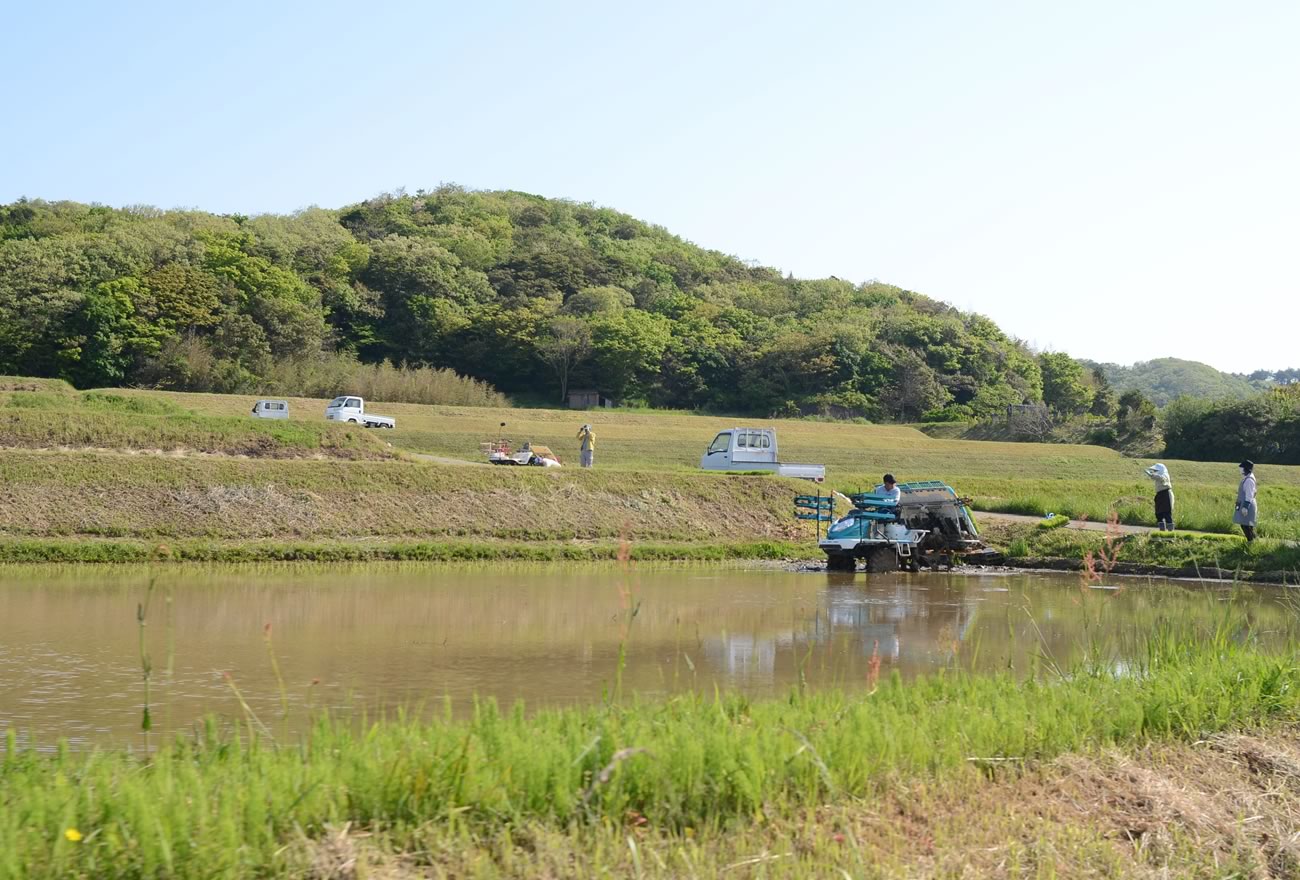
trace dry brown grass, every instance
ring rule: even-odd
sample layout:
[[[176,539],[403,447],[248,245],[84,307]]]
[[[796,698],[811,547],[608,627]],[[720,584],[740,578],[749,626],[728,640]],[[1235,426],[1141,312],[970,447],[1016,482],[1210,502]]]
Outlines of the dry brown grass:
[[[637,540],[697,541],[787,539],[799,534],[789,506],[797,484],[775,478],[519,468],[467,468],[408,462],[357,462],[248,460],[9,450],[0,459],[0,537],[97,536],[132,538],[496,538],[520,540],[616,539],[626,531]]]
[[[1153,745],[1132,750],[1068,756],[1038,767],[1006,769],[945,782],[896,782],[882,794],[789,816],[764,816],[742,826],[664,833],[649,829],[631,815],[622,826],[565,831],[536,826],[511,828],[490,839],[457,838],[430,827],[428,845],[415,853],[384,852],[378,839],[353,837],[345,844],[331,837],[310,844],[313,866],[366,863],[371,877],[485,877],[543,878],[586,876],[688,877],[1071,878],[1295,878],[1300,874],[1300,737],[1294,729],[1268,733],[1221,736],[1193,744]],[[357,875],[317,869],[314,877],[352,877]]]

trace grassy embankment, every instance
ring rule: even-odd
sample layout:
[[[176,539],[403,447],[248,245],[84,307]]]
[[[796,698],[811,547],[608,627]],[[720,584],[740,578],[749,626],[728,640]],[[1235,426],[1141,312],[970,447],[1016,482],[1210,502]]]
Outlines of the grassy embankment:
[[[231,561],[266,559],[612,559],[623,536],[634,538],[639,558],[695,558],[778,557],[792,552],[791,484],[762,478],[601,472],[583,474],[492,468],[475,469],[406,462],[267,461],[220,458],[165,458],[71,452],[55,454],[15,451],[0,457],[0,532],[8,561],[137,561],[161,554],[171,558]]]
[[[584,421],[592,422],[598,431],[597,463],[601,470],[673,471],[698,473],[699,456],[717,431],[735,425],[776,426],[783,460],[826,463],[829,484],[841,491],[869,488],[888,470],[902,479],[943,479],[974,499],[976,509],[1040,515],[1051,512],[1103,521],[1113,509],[1125,524],[1154,525],[1151,483],[1141,473],[1150,461],[1131,459],[1103,447],[933,439],[911,427],[619,411],[579,413],[565,410],[504,409],[385,404],[376,408],[398,418],[399,428],[384,438],[403,450],[477,461],[479,442],[498,435],[500,422],[507,422],[506,436],[548,444],[566,460],[576,457],[575,429]],[[1231,533],[1233,504],[1239,477],[1235,464],[1165,460],[1175,480],[1178,525],[1192,530]],[[1300,540],[1300,467],[1260,465],[1261,536]],[[252,399],[236,396],[181,394],[166,396],[197,412],[236,416],[244,415]],[[292,400],[295,418],[319,420],[324,400]]]
[[[1300,714],[1300,672],[1290,652],[1268,653],[1251,639],[1244,614],[1229,604],[1207,631],[1161,626],[1149,635],[1143,661],[1121,673],[1103,652],[1073,670],[1040,671],[1031,680],[950,672],[910,683],[887,677],[865,695],[792,692],[787,699],[752,702],[734,695],[544,711],[503,713],[486,703],[468,721],[395,719],[362,729],[323,720],[299,742],[276,742],[273,719],[248,718],[243,742],[210,726],[195,739],[169,741],[148,758],[123,752],[41,755],[18,751],[11,736],[0,770],[0,878],[280,876],[714,876],[729,868],[742,876],[941,876],[973,870],[976,876],[1256,876],[1291,876],[1300,858],[1286,830],[1300,813],[1300,794],[1293,784],[1300,742],[1282,726]],[[1263,725],[1273,730],[1260,740],[1214,734]]]
[[[796,532],[787,512],[793,483],[716,475],[702,482],[680,475],[446,467],[412,460],[384,442],[394,434],[304,419],[281,422],[252,420],[244,414],[198,413],[166,394],[77,392],[50,380],[7,380],[0,392],[0,495],[0,533],[5,561],[137,561],[160,557],[219,561],[385,559],[428,560],[485,559],[571,560],[615,558],[622,538],[635,538],[634,558],[704,559],[781,557],[794,552]],[[225,398],[244,409],[243,398]]]
[[[258,422],[246,416],[253,397],[133,391],[82,394],[47,387],[0,394],[0,446],[35,451],[6,453],[3,469],[11,510],[0,517],[6,559],[146,559],[164,541],[173,557],[213,559],[520,558],[610,558],[621,534],[634,539],[638,553],[667,559],[808,555],[812,528],[791,521],[789,498],[807,483],[700,473],[695,464],[715,430],[751,420],[665,413],[529,410],[375,404],[376,410],[398,417],[398,430],[375,433],[323,422],[324,400],[292,399],[289,422]],[[887,468],[903,479],[942,478],[972,498],[977,509],[1104,519],[1113,509],[1124,523],[1151,523],[1149,487],[1138,462],[1099,447],[936,440],[908,427],[757,420],[778,427],[783,459],[826,462],[831,487],[845,491],[871,486]],[[418,458],[422,455],[477,461],[479,442],[500,433],[549,445],[567,459],[580,421],[592,420],[598,428],[597,471],[585,472],[571,466],[555,472],[441,466]],[[1236,470],[1230,464],[1169,462],[1175,480],[1180,526],[1230,534]],[[1260,466],[1262,537],[1300,539],[1300,468]],[[128,467],[122,455],[104,450],[171,452],[140,467]],[[1206,561],[1223,556],[1226,545],[1189,540],[1193,556]],[[201,467],[192,452],[244,455],[246,463],[218,459]],[[1233,550],[1245,565],[1274,545]],[[41,380],[9,380],[9,387],[33,387]]]
[[[87,449],[198,453],[276,458],[326,457],[348,459],[381,459],[394,457],[393,449],[372,433],[351,425],[321,422],[239,419],[195,412],[165,396],[93,391],[80,393],[58,380],[24,380],[0,376],[0,449]]]
[[[983,532],[986,538],[1005,551],[1012,564],[1024,564],[1032,567],[1061,561],[1077,568],[1086,552],[1100,560],[1104,556],[1117,564],[1113,569],[1119,573],[1131,573],[1149,567],[1184,576],[1208,576],[1257,577],[1274,582],[1300,583],[1300,548],[1293,542],[1261,539],[1249,544],[1237,536],[1174,532],[1108,536],[1101,532],[1017,525],[985,525]]]

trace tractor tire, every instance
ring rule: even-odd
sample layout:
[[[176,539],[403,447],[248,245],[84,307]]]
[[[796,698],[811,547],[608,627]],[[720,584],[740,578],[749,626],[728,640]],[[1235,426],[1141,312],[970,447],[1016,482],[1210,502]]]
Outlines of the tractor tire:
[[[840,572],[854,572],[856,569],[856,561],[851,555],[835,553],[827,556],[827,571]]]
[[[866,558],[866,571],[870,573],[883,573],[897,571],[899,567],[897,552],[894,548],[887,546],[881,546],[872,550]]]

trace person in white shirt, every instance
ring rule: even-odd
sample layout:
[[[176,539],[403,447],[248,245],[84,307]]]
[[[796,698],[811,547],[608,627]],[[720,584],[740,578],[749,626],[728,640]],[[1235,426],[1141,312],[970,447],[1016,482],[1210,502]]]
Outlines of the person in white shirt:
[[[873,490],[873,494],[889,497],[896,502],[901,499],[901,490],[897,487],[895,479],[893,475],[888,473],[883,476],[883,480],[882,484],[876,486]]]
[[[1233,518],[1235,523],[1241,526],[1248,543],[1254,540],[1258,514],[1256,501],[1257,481],[1253,473],[1254,463],[1249,460],[1243,460],[1239,466],[1242,477],[1239,487]]]

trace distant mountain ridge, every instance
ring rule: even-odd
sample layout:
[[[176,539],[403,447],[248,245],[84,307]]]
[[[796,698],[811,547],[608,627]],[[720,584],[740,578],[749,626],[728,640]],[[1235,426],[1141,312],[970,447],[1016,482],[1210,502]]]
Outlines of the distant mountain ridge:
[[[1179,397],[1188,397],[1212,399],[1241,399],[1271,387],[1296,380],[1296,370],[1285,370],[1274,373],[1259,371],[1246,375],[1226,373],[1204,363],[1170,357],[1135,363],[1129,366],[1088,361],[1080,361],[1090,368],[1099,367],[1107,379],[1120,393],[1131,390],[1140,391],[1157,405],[1162,406]]]

